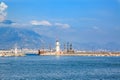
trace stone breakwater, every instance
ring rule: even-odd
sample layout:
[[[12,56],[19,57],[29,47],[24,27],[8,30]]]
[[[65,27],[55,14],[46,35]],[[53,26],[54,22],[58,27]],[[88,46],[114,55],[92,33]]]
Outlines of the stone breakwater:
[[[8,53],[0,53],[0,57],[8,57],[12,56],[10,57],[15,56],[26,56],[24,54],[20,53],[16,54]]]
[[[17,56],[24,56],[26,55],[21,52],[18,52],[16,53],[10,50],[1,50],[0,53],[0,57],[4,57]]]
[[[80,52],[70,53],[64,52],[60,54],[52,53],[47,53],[39,54],[43,56],[48,56],[52,55],[53,57],[53,55],[64,56],[120,56],[120,52]]]

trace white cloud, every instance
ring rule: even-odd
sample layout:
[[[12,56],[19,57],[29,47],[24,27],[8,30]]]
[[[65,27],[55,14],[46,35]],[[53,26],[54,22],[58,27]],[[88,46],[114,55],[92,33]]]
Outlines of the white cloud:
[[[6,16],[7,16],[7,12],[4,11],[9,7],[3,2],[1,2],[0,5],[0,22],[4,21]]]
[[[38,25],[43,26],[51,26],[56,27],[65,28],[65,29],[70,27],[70,25],[69,24],[57,23],[53,22],[55,23],[50,23],[49,21],[45,20],[40,21],[36,20],[33,20],[29,23],[36,26],[40,26]]]
[[[14,23],[10,26],[17,27],[23,27],[30,26],[28,24],[20,23]]]
[[[69,24],[65,24],[59,23],[55,23],[55,27],[56,26],[64,28],[69,28],[71,26]]]
[[[33,20],[30,22],[32,25],[36,25],[37,27],[37,25],[46,26],[52,26],[52,24],[48,21],[45,20],[41,21]]]

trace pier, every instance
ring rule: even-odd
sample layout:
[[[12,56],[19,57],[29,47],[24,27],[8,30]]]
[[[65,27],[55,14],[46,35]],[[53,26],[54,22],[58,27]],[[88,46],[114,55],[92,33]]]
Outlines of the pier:
[[[12,50],[0,50],[0,57],[4,57],[15,56],[24,56],[25,54],[20,51],[20,50],[16,52]]]
[[[0,57],[4,57],[15,56],[25,56],[27,54],[38,54],[38,50],[36,49],[29,49],[25,48],[27,49],[16,49],[4,50],[0,50]]]
[[[90,51],[86,52],[88,51],[84,52],[77,52],[77,51],[73,53],[73,52],[70,53],[66,52],[62,52],[59,54],[58,54],[55,52],[49,52],[46,51],[46,52],[39,55],[46,56],[120,56],[120,52],[88,52]]]

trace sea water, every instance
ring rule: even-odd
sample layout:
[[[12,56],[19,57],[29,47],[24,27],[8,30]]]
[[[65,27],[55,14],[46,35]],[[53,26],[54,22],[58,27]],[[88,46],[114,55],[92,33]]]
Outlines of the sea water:
[[[28,56],[20,57],[0,57],[0,80],[120,80],[120,57],[99,57],[75,56],[44,56],[26,55]]]

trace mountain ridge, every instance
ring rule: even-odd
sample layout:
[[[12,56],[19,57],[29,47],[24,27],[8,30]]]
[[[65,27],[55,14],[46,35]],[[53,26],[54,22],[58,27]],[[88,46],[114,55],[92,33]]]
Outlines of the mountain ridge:
[[[21,28],[7,27],[0,27],[0,48],[2,49],[13,48],[16,43],[19,47],[20,48],[39,48],[43,43],[43,41],[45,41],[49,39],[50,39],[50,38],[43,35],[41,35],[31,30]]]

